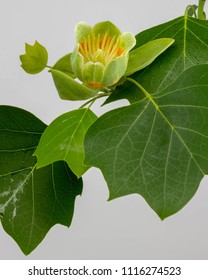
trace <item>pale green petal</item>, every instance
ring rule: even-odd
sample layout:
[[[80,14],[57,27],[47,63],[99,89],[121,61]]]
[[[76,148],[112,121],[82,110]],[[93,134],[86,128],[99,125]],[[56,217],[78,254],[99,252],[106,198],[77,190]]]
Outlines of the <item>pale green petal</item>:
[[[122,43],[124,43],[126,53],[127,52],[129,52],[136,44],[136,40],[135,36],[131,33],[125,32],[127,33],[123,33],[122,36]]]
[[[102,87],[103,78],[104,74],[104,65],[102,63],[98,62],[94,63],[93,62],[89,62],[84,65],[83,74],[83,79],[84,83],[89,84],[87,85],[100,84],[102,85],[100,87]],[[97,86],[99,87],[99,85]]]
[[[107,66],[104,73],[103,83],[105,87],[111,86],[118,82],[120,79],[125,73],[127,67],[128,59],[128,55],[124,56],[122,56],[118,58],[111,61]]]
[[[92,30],[95,35],[100,34],[98,33],[103,34],[107,33],[111,36],[115,36],[114,35],[118,36],[122,33],[121,32],[114,24],[109,21],[104,21],[106,22],[101,22],[95,25]]]
[[[79,46],[79,45],[78,43],[74,51],[71,56],[71,64],[74,74],[75,72],[76,77],[78,77],[82,82],[83,78],[83,73],[84,63],[84,59],[82,55],[78,52]]]
[[[84,22],[82,22],[78,23],[75,27],[75,33],[77,42],[79,42],[83,41],[85,37],[91,34],[92,30],[91,26]]]

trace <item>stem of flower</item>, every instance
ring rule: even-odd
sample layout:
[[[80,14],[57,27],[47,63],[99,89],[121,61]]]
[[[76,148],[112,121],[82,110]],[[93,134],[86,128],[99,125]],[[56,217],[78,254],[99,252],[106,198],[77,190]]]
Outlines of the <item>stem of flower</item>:
[[[204,20],[205,18],[204,8],[206,1],[207,0],[199,0],[198,9],[198,19]]]
[[[86,102],[82,105],[81,104],[80,109],[83,108],[89,104],[91,104],[89,106],[90,108],[92,104],[98,99],[103,97],[108,96],[111,94],[109,93],[101,93],[99,94]]]

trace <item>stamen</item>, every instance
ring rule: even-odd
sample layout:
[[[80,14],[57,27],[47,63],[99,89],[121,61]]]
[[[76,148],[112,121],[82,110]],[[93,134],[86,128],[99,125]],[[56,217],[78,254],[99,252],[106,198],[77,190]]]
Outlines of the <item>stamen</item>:
[[[89,35],[85,38],[83,42],[80,43],[79,50],[80,54],[84,57],[85,62],[91,61],[96,62],[100,62],[105,65],[109,63],[113,58],[121,56],[124,52],[125,51],[123,47],[121,45],[121,36],[120,34],[117,38],[114,34],[111,38],[106,31],[106,33],[102,36],[102,38],[100,32],[96,37],[95,34]]]
[[[81,42],[79,47],[79,51],[82,56],[83,56],[85,61],[87,60],[87,59],[84,48],[84,42]]]
[[[108,47],[107,52],[110,54],[112,50],[115,39],[116,36],[114,35],[111,39],[110,43]]]
[[[121,36],[118,36],[115,44],[111,52],[107,58],[108,62],[113,59],[113,58],[117,56],[117,52],[120,44],[121,38]]]
[[[84,46],[85,50],[84,48],[86,60],[87,61],[91,60],[90,59],[89,53],[88,50],[88,43],[86,38],[85,37]]]
[[[125,49],[120,47],[117,52],[117,56],[121,56],[123,54],[124,50]]]
[[[106,41],[108,34],[107,36],[107,32],[106,32],[102,40],[101,49],[103,49],[104,51]]]
[[[111,38],[108,36],[107,35],[106,45],[105,43],[104,51],[107,52],[108,47],[110,43]]]
[[[96,40],[94,32],[92,35],[92,50],[94,54],[96,51]]]
[[[90,35],[88,35],[88,44],[90,56],[91,56],[92,52],[92,46],[91,42]]]
[[[114,48],[113,46],[115,41],[115,34],[111,39],[105,54],[106,63],[110,60],[108,59],[111,54],[111,53]]]

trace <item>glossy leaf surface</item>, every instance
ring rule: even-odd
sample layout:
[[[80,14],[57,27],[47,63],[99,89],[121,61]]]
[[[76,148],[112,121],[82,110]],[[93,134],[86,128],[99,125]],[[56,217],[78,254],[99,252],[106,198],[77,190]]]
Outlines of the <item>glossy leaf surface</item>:
[[[152,94],[158,93],[165,89],[169,85],[184,71],[190,67],[199,64],[203,64],[208,62],[208,21],[195,19],[187,16],[182,16],[171,21],[141,32],[136,36],[137,42],[136,48],[137,48],[150,41],[155,39],[169,37],[175,40],[174,44],[163,53],[151,64],[146,68],[132,75],[132,77],[140,83],[146,90]],[[121,99],[128,99],[131,104],[143,98],[143,95],[139,89],[127,81],[124,85],[119,86],[108,99],[105,104]]]
[[[46,127],[40,120],[30,113],[18,108],[6,106],[0,106],[0,117],[1,121],[0,126],[0,205],[1,221],[4,229],[18,244],[24,253],[28,254],[40,243],[52,226],[58,223],[69,226],[72,219],[74,208],[74,203],[76,196],[80,194],[82,190],[82,181],[77,179],[75,176],[64,162],[59,162],[38,170],[36,168],[36,158],[32,156],[42,134]]]
[[[38,158],[37,167],[42,167],[59,160],[65,160],[74,174],[78,177],[82,176],[86,171],[90,167],[83,165],[84,155],[84,138],[86,133],[88,129],[94,122],[97,118],[95,114],[89,109],[77,109],[64,114],[60,116],[49,125],[46,129],[42,136],[39,144],[35,154]]]
[[[100,168],[107,182],[110,192],[110,199],[139,192],[162,219],[177,212],[190,200],[196,191],[203,176],[208,173],[208,65],[198,65],[190,68],[181,74],[175,82],[159,93],[152,95],[149,91],[139,84],[137,85],[144,97],[140,100],[131,105],[111,111],[100,117],[87,132],[85,144],[86,154],[85,163]]]

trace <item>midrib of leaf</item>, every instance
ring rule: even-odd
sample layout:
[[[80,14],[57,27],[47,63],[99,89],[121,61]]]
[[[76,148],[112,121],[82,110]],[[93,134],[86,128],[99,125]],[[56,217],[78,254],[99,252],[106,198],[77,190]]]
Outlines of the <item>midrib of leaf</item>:
[[[174,24],[170,25],[166,28],[159,32],[154,35],[151,39],[152,40],[156,39],[161,34],[165,31],[182,21],[184,22],[183,27],[180,28],[175,34],[170,37],[175,38],[178,33],[182,31],[183,33],[183,53],[176,58],[174,63],[172,66],[163,78],[163,79],[161,82],[159,87],[155,93],[156,94],[160,92],[166,78],[172,70],[172,69],[181,57],[182,54],[183,58],[183,70],[182,72],[186,70],[187,68],[187,61],[189,60],[192,65],[195,65],[196,63],[192,61],[192,60],[187,54],[187,31],[191,33],[199,42],[208,48],[208,44],[206,44],[206,42],[200,39],[188,26],[188,21],[189,21],[193,24],[198,25],[206,29],[206,27],[202,25],[197,22],[192,20],[186,13],[181,19],[180,17],[178,21],[174,22]],[[148,69],[147,67],[143,72],[140,77],[142,77]]]
[[[31,226],[29,239],[27,252],[28,251],[29,253],[29,249],[31,245],[32,238],[34,226],[35,218],[35,207],[34,192],[34,182],[33,173],[34,169],[33,169],[31,174],[32,180],[31,184],[32,188],[31,187],[32,191],[32,217]]]
[[[183,27],[178,30],[172,37],[175,38],[177,34],[183,30],[184,30],[183,39],[183,54],[182,52],[183,57],[183,61],[184,71],[186,68],[186,59],[188,59],[193,63],[188,57],[186,53],[187,47],[187,24],[188,18],[187,14],[185,14],[184,19],[185,20],[181,19],[184,21],[184,29]],[[160,84],[160,85],[155,93],[155,94],[159,93],[163,85],[166,78],[175,66],[178,61],[181,57],[181,55],[179,55],[175,60],[174,64],[172,66],[163,78],[163,79]],[[174,25],[171,25],[167,27],[167,28],[163,30],[158,34],[154,37],[157,37],[159,34],[164,32],[164,30],[168,29]],[[178,20],[175,24],[179,22]]]
[[[64,161],[65,159],[66,161],[66,157],[69,152],[70,148],[70,145],[75,134],[80,126],[82,122],[82,121],[87,113],[89,108],[83,110],[85,110],[85,111],[82,117],[76,125],[76,128],[73,133],[68,139],[69,143],[68,141],[68,147],[65,153]],[[67,125],[66,128],[58,133],[57,133],[55,137],[51,138],[49,142],[48,140],[47,146],[48,145],[62,134],[70,128]],[[59,146],[55,147],[55,150],[59,149],[58,148],[58,147]],[[67,142],[67,138],[65,141]],[[63,122],[66,120],[61,121]]]
[[[3,212],[5,209],[14,197],[16,197],[17,193],[21,190],[29,179],[33,174],[35,167],[36,169],[36,164],[33,168],[31,167],[29,167],[23,170],[31,169],[31,170],[24,180],[23,181],[13,193],[12,195],[3,206],[0,210],[0,212],[3,208],[4,209]],[[1,177],[5,177],[7,175],[4,175]],[[9,175],[12,173],[7,174]],[[20,171],[22,171],[21,169]],[[16,173],[18,173],[17,171]]]
[[[153,105],[155,108],[160,114],[165,121],[170,127],[173,130],[177,137],[183,145],[188,152],[190,156],[193,160],[199,169],[202,174],[205,175],[204,171],[203,171],[192,153],[189,149],[188,147],[175,128],[171,123],[169,120],[160,109],[159,105],[155,102],[151,95],[151,94],[148,93],[143,86],[136,81],[130,78],[128,78],[126,79],[133,83],[140,89]]]
[[[112,181],[114,184],[115,178],[116,180],[115,176],[116,172],[115,170],[116,168],[116,164],[118,149],[120,146],[120,145],[129,133],[132,128],[133,128],[135,124],[141,117],[145,111],[148,106],[150,102],[150,99],[144,107],[140,114],[139,114],[135,120],[128,129],[119,142],[116,147],[115,153],[113,166],[114,168],[114,173],[113,171],[114,177]],[[129,175],[129,176],[125,178],[125,182],[124,180],[122,184],[120,187],[126,182],[131,175],[132,174],[136,171],[134,169]],[[143,100],[144,102],[144,99]]]
[[[71,136],[70,138],[69,136],[69,142],[67,150],[65,156],[65,160],[66,158],[66,157],[69,152],[71,143],[74,137],[74,136],[76,133],[82,122],[82,121],[87,113],[89,108],[88,108],[86,109],[85,110],[85,111],[82,117],[77,124],[77,125],[72,135]]]
[[[185,19],[184,22],[184,48],[183,52],[184,60],[184,71],[186,68],[186,50],[187,46],[186,42],[187,38],[187,14],[185,14],[184,19]]]

